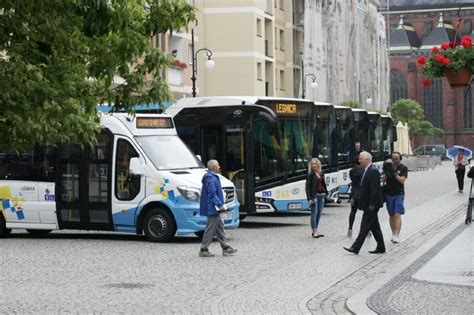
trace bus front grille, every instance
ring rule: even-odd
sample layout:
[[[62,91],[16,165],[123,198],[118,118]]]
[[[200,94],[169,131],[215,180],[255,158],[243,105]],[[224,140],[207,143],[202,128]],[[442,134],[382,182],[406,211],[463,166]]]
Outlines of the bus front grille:
[[[225,203],[228,203],[234,201],[235,196],[235,192],[234,188],[230,187],[224,187],[223,189],[225,193]]]

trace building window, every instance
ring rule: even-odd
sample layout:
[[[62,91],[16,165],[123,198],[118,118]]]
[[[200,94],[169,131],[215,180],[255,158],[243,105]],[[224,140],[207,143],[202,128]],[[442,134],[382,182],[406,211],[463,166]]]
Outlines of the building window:
[[[392,104],[398,100],[407,98],[407,84],[406,80],[400,70],[391,70],[390,73],[390,104]]]
[[[275,26],[274,30],[275,44],[275,49],[278,49],[278,30]]]
[[[423,88],[423,103],[424,107],[425,119],[429,121],[436,127],[443,129],[443,108],[442,104],[443,96],[442,89],[443,91],[443,84],[444,78],[436,78],[432,80],[432,86]]]
[[[472,31],[472,21],[470,20],[463,20],[462,25],[461,32],[461,36],[470,35]]]
[[[263,79],[263,69],[262,64],[261,62],[257,62],[257,80],[262,81]]]
[[[284,32],[284,30],[280,30],[279,33],[280,49],[282,51],[286,50],[285,49]]]
[[[284,70],[280,70],[280,90],[285,90],[285,74]]]
[[[433,28],[433,22],[430,20],[426,20],[424,23],[424,24],[422,32],[422,37],[426,37],[430,35]]]
[[[279,0],[279,6],[280,10],[282,10],[283,12],[284,8],[284,0]]]
[[[464,129],[474,129],[474,94],[472,89],[470,89],[464,100],[464,109],[463,113],[464,119]]]
[[[262,20],[258,18],[256,20],[256,24],[257,32],[256,32],[258,37],[262,37]]]

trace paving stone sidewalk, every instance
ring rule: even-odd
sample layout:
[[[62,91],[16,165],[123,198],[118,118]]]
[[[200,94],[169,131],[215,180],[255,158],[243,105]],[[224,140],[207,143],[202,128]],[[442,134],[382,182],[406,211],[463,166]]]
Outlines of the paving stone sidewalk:
[[[459,218],[465,214],[465,204],[451,211],[448,215],[433,222],[411,237],[401,243],[385,254],[367,264],[362,268],[356,271],[327,290],[320,293],[308,302],[308,309],[314,314],[349,314],[353,313],[346,307],[346,302],[347,298],[355,294],[384,274],[385,274],[394,262],[399,261],[414,251],[441,230],[454,222],[459,222]],[[378,295],[372,298],[372,308],[377,310],[382,307],[387,308],[382,300],[388,296],[396,287],[391,285],[386,287],[384,294]],[[425,264],[427,260],[423,260]],[[439,247],[436,252],[440,250]]]

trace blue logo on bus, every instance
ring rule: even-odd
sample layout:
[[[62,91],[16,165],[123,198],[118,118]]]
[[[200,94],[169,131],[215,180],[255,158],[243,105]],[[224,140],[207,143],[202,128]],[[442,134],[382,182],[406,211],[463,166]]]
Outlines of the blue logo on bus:
[[[271,197],[272,196],[272,192],[270,191],[263,191],[262,194],[263,197]]]

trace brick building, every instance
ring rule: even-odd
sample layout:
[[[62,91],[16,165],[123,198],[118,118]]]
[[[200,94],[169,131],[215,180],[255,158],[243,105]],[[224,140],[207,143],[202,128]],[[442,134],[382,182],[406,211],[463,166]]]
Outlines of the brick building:
[[[390,103],[392,104],[399,99],[408,98],[418,101],[424,108],[426,120],[432,122],[434,126],[443,129],[445,133],[444,137],[436,141],[450,146],[454,144],[461,144],[474,148],[474,86],[470,89],[458,88],[454,89],[450,87],[445,78],[438,78],[432,81],[432,87],[424,87],[421,82],[422,76],[421,71],[416,62],[419,56],[429,54],[432,48],[446,42],[452,42],[467,34],[473,38],[474,4],[448,4],[433,4],[401,6],[391,6],[389,12],[384,12],[390,28],[389,46],[390,52]],[[414,147],[429,141],[419,137],[412,142]],[[461,19],[459,23],[458,13]]]

